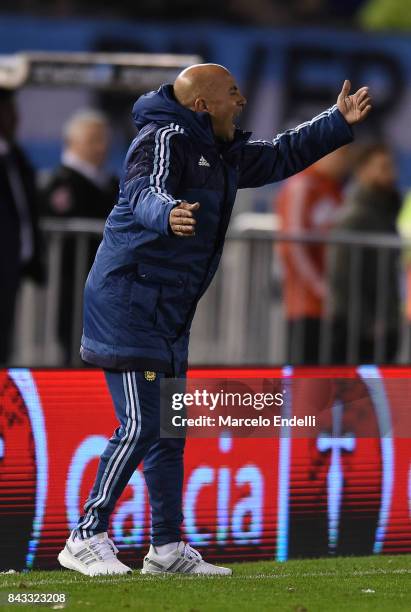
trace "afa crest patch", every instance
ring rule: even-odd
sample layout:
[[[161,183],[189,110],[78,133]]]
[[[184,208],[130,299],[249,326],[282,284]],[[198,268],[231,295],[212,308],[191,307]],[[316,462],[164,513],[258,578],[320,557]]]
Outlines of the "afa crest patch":
[[[152,371],[144,371],[144,376],[147,381],[152,382],[156,380],[156,373]]]

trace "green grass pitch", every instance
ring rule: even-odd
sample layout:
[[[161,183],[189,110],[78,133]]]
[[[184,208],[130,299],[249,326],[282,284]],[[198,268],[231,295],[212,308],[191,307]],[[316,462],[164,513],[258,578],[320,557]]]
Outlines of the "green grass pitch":
[[[66,593],[69,599],[64,607],[68,612],[94,610],[116,612],[123,610],[186,612],[273,610],[277,612],[379,612],[411,612],[411,556],[397,556],[361,557],[308,560],[295,560],[284,563],[268,562],[239,563],[232,565],[233,577],[203,577],[168,575],[160,577],[143,576],[137,571],[126,577],[107,577],[89,578],[68,570],[44,571],[0,575],[1,612],[22,609],[43,609],[38,605],[5,605],[7,593]],[[50,609],[62,609],[60,604],[51,604]]]

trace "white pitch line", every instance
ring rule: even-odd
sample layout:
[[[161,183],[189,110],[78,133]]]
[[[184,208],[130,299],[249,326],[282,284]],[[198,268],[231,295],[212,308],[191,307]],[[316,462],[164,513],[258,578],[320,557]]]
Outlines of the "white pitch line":
[[[407,568],[399,568],[392,570],[387,570],[382,569],[348,572],[306,572],[298,574],[289,573],[275,574],[267,574],[233,575],[228,578],[219,576],[195,575],[163,574],[160,576],[142,576],[137,570],[134,577],[124,578],[109,577],[105,578],[101,577],[95,578],[90,577],[90,583],[107,584],[120,584],[131,582],[152,581],[162,579],[181,579],[185,580],[212,579],[245,580],[268,579],[293,579],[306,578],[329,577],[338,577],[343,578],[369,576],[411,574],[411,569]],[[85,580],[78,580],[83,577],[65,579],[64,577],[56,581],[48,579],[31,581],[26,578],[27,574],[22,574],[18,582],[13,582],[0,584],[1,588],[18,588],[22,581],[28,587],[35,587],[46,584],[60,586],[67,584],[85,584]]]

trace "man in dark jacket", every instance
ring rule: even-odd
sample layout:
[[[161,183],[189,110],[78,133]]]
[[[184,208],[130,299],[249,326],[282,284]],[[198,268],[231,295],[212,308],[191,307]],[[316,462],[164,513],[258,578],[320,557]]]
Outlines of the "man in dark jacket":
[[[361,247],[358,251],[358,262],[355,266],[358,280],[357,288],[352,287],[354,269],[350,262],[356,251],[351,247],[342,244],[335,246],[334,259],[331,271],[331,290],[333,318],[333,362],[338,363],[376,363],[390,363],[394,360],[398,346],[398,328],[400,316],[399,277],[399,254],[396,250],[373,247]],[[401,204],[401,199],[396,184],[396,175],[393,156],[384,144],[372,144],[363,147],[358,156],[356,166],[356,185],[346,203],[344,213],[334,231],[355,231],[397,235],[396,222]]]
[[[44,282],[44,268],[41,261],[39,236],[37,224],[37,210],[38,200],[34,172],[24,153],[16,142],[16,134],[18,123],[18,115],[13,91],[0,88],[0,365],[6,365],[10,357],[16,299],[21,280],[25,274],[38,282]]]
[[[235,128],[235,122],[246,102],[231,74],[222,66],[205,64],[190,67],[181,73],[173,84],[142,96],[135,105],[133,113],[138,133],[127,154],[118,202],[107,221],[103,239],[87,281],[84,298],[84,329],[81,351],[84,360],[104,368],[121,426],[114,434],[101,458],[96,481],[77,526],[59,557],[61,564],[89,575],[105,572],[122,573],[130,570],[116,559],[114,546],[107,535],[110,514],[133,472],[144,457],[144,470],[152,512],[152,546],[144,561],[143,573],[173,572],[217,574],[228,574],[232,571],[203,562],[199,553],[181,540],[184,440],[159,438],[160,380],[167,376],[184,377],[187,367],[189,334],[197,303],[209,285],[217,269],[237,189],[260,186],[290,176],[352,139],[351,124],[363,119],[371,108],[367,87],[349,97],[350,83],[346,81],[335,106],[312,120],[269,141],[249,141],[250,135]],[[92,550],[102,550],[99,559]],[[87,556],[89,566],[80,561]]]
[[[85,109],[76,112],[68,121],[64,130],[64,146],[61,164],[51,176],[42,194],[44,214],[62,218],[89,218],[105,220],[113,208],[118,192],[118,181],[104,169],[109,147],[109,128],[107,120],[103,114],[92,109]],[[75,286],[75,264],[76,242],[74,236],[68,236],[64,238],[61,276],[62,280],[59,301],[58,334],[63,351],[64,365],[72,365],[74,355],[78,357],[78,346],[73,350],[73,317]],[[94,239],[88,241],[88,269],[91,268],[100,240]]]

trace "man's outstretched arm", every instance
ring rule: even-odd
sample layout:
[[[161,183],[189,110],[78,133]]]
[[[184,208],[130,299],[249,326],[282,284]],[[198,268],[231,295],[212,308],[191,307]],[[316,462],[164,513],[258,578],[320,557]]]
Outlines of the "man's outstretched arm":
[[[362,87],[354,95],[349,95],[351,84],[346,80],[334,106],[319,115],[295,128],[278,135],[271,141],[249,141],[244,148],[242,160],[240,166],[239,188],[256,187],[284,179],[304,169],[322,157],[353,140],[351,125],[364,120],[371,110],[371,100],[367,87]]]

